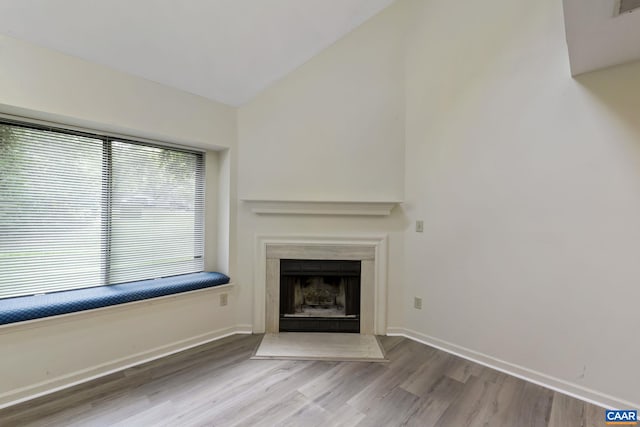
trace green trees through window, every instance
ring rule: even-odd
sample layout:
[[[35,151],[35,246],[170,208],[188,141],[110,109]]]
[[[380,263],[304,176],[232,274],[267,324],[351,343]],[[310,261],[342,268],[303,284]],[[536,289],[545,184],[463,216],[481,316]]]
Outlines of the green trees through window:
[[[0,123],[0,298],[103,285],[201,271],[203,267],[203,154],[83,134]]]

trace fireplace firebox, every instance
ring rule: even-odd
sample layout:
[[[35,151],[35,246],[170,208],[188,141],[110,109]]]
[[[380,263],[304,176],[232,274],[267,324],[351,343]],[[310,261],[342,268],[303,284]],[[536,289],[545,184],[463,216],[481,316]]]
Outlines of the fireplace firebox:
[[[279,329],[283,332],[345,332],[360,333],[360,291],[361,261],[331,260],[304,260],[280,259],[280,310]]]

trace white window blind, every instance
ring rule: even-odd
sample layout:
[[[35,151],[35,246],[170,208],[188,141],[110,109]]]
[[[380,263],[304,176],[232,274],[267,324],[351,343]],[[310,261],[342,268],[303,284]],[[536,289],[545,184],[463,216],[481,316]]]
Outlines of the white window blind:
[[[203,267],[203,213],[202,161],[199,155],[167,149],[113,141],[111,147],[112,167],[111,222],[109,283],[115,283],[201,271]]]
[[[100,136],[0,123],[0,298],[74,289],[203,271],[203,157],[198,153],[111,139]]]

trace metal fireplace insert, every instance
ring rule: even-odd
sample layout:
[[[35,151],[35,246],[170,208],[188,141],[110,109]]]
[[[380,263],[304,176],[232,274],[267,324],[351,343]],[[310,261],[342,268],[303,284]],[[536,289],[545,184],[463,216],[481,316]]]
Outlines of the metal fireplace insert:
[[[279,329],[283,332],[345,332],[360,333],[360,294],[361,262],[346,260],[304,260],[282,259],[280,266],[280,312]]]

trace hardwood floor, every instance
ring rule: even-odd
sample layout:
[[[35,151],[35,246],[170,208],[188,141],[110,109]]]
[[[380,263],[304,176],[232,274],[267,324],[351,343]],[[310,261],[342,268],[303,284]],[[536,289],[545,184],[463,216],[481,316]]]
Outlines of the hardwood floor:
[[[0,411],[0,426],[328,426],[381,426],[462,427],[489,426],[592,427],[604,425],[605,410],[401,337],[380,337],[389,359],[388,363],[259,360],[249,360],[261,336],[236,335],[157,361],[133,368],[66,390]]]

